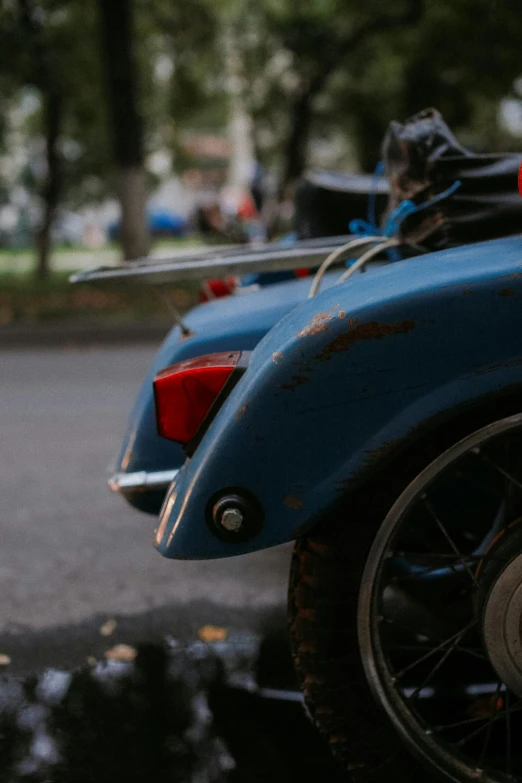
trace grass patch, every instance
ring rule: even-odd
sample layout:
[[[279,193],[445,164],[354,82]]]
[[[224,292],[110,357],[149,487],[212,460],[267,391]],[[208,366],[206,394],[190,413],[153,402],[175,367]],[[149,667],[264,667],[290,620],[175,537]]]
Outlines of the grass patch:
[[[139,281],[122,280],[72,285],[68,282],[69,275],[74,271],[105,265],[117,264],[121,258],[121,248],[115,243],[111,243],[102,249],[94,251],[86,248],[54,247],[52,254],[52,271],[46,280],[38,280],[33,274],[36,263],[34,252],[29,250],[0,249],[0,325],[69,321],[109,321],[113,323],[129,323],[140,320],[172,322],[172,313],[169,309],[169,301],[182,313],[198,302],[198,281],[179,282],[170,286],[154,287]],[[178,251],[203,244],[198,237],[188,237],[181,239],[161,239],[154,243],[153,253],[166,254],[169,250]]]
[[[123,280],[98,283],[71,285],[68,281],[69,272],[53,272],[46,280],[37,280],[31,275],[0,273],[0,325],[20,323],[39,323],[63,321],[109,321],[113,323],[129,323],[138,320],[173,322],[168,303],[170,302],[181,312],[185,312],[198,301],[197,293],[199,286],[197,281],[180,282],[171,287],[163,285],[160,289],[142,283]]]
[[[56,272],[72,271],[102,265],[111,265],[119,263],[121,259],[121,248],[116,242],[110,242],[101,249],[95,250],[85,247],[57,246],[53,247],[51,255],[51,268]],[[30,248],[24,249],[0,248],[0,274],[6,274],[27,275],[33,272],[36,266],[36,258],[34,250]],[[176,252],[202,245],[202,240],[196,236],[191,236],[184,238],[164,238],[154,241],[151,254],[165,254],[170,250]]]

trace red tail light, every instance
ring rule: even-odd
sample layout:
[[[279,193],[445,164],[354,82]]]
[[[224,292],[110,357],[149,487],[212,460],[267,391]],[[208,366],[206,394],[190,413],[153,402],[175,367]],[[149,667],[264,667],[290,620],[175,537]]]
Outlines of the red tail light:
[[[153,381],[158,434],[163,437],[186,445],[193,439],[220,393],[236,368],[242,352],[223,352],[190,359],[171,366],[159,372]]]
[[[233,276],[228,276],[223,279],[213,279],[203,282],[199,296],[200,302],[205,302],[217,298],[228,296],[234,293],[237,286],[238,279]]]

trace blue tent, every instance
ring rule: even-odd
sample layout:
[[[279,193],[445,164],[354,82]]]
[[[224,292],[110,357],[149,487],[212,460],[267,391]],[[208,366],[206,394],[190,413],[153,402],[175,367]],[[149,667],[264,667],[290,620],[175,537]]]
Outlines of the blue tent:
[[[151,236],[166,236],[181,237],[186,233],[188,226],[187,220],[173,212],[158,209],[156,210],[148,210],[147,215],[148,228]],[[109,238],[113,240],[117,239],[120,231],[121,218],[109,225],[108,230]]]

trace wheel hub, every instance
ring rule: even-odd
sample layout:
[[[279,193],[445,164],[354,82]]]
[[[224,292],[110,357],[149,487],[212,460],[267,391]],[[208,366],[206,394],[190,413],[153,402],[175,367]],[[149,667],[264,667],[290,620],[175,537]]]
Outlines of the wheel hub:
[[[487,557],[488,563],[485,569],[486,581],[488,590],[483,607],[483,635],[487,653],[494,668],[499,677],[513,692],[522,698],[522,535],[518,529],[506,535]]]

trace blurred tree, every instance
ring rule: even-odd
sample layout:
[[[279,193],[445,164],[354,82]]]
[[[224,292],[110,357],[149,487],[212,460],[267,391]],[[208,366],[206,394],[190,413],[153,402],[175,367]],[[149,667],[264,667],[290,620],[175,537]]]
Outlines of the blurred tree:
[[[405,30],[399,35],[367,43],[360,50],[363,65],[355,63],[350,81],[346,80],[335,93],[335,104],[351,106],[352,116],[346,125],[357,140],[358,156],[363,169],[372,170],[378,160],[379,144],[389,121],[394,118],[403,119],[428,106],[438,108],[462,142],[478,150],[490,151],[520,147],[521,141],[502,133],[498,120],[500,100],[512,93],[514,80],[522,73],[518,42],[522,39],[522,17],[519,4],[512,0],[496,3],[489,0],[438,0],[426,4],[425,12],[416,28]]]
[[[138,98],[138,83],[134,49],[133,0],[98,0],[101,36],[101,47],[112,131],[114,156],[118,170],[120,203],[122,212],[121,227],[121,241],[125,259],[134,259],[148,255],[149,241],[146,212],[147,187],[144,157],[143,125]]]
[[[283,154],[281,180],[283,190],[302,173],[307,161],[309,143],[318,100],[324,97],[336,72],[342,70],[349,75],[355,64],[361,64],[360,49],[370,41],[378,42],[418,23],[423,15],[423,0],[392,0],[385,4],[370,0],[363,5],[359,2],[342,0],[309,0],[305,3],[293,0],[283,4],[275,0],[266,0],[261,11],[256,13],[250,4],[255,21],[247,14],[237,19],[238,40],[242,43],[248,88],[253,114],[258,116],[273,108],[286,104],[286,131],[282,146]],[[263,72],[262,60],[270,62],[279,84],[275,83],[267,87],[260,84]],[[268,36],[256,32],[256,27],[267,32]],[[286,93],[277,100],[274,92]]]
[[[42,128],[45,141],[45,174],[41,192],[43,211],[41,223],[37,237],[37,275],[43,277],[49,272],[50,234],[56,212],[60,188],[60,157],[58,146],[63,119],[64,99],[59,69],[54,52],[53,44],[46,25],[46,9],[30,0],[17,0],[10,9],[2,8],[3,43],[5,47],[1,65],[4,78],[10,76],[13,82],[20,84],[31,84],[37,88],[42,98]]]
[[[95,19],[93,9],[77,0],[14,0],[0,5],[0,83],[4,89],[2,96],[5,105],[4,122],[8,127],[10,114],[14,108],[24,106],[29,94],[32,110],[22,112],[25,117],[23,126],[28,163],[20,174],[19,184],[39,197],[41,204],[39,224],[35,235],[37,254],[36,275],[45,276],[49,269],[52,230],[60,202],[66,193],[69,198],[84,198],[89,189],[88,184],[102,173],[110,181],[110,159],[103,135],[103,112],[99,94],[100,75],[97,53],[92,44]]]
[[[42,217],[37,236],[40,275],[47,271],[52,223],[60,202],[77,205],[98,200],[120,188],[127,213],[124,235],[133,232],[132,249],[126,241],[126,257],[145,253],[148,246],[145,228],[146,169],[151,152],[172,153],[175,171],[191,163],[183,143],[192,132],[225,131],[232,93],[240,86],[245,107],[253,119],[255,143],[260,161],[278,169],[280,181],[290,184],[308,163],[319,142],[340,139],[340,156],[351,150],[360,167],[370,171],[378,158],[380,141],[390,119],[404,118],[427,105],[437,105],[464,142],[478,149],[512,146],[516,141],[498,123],[499,102],[511,94],[513,82],[522,72],[518,54],[522,28],[519,0],[393,0],[299,0],[189,0],[174,4],[169,0],[100,0],[92,4],[76,0],[0,0],[0,142],[13,105],[20,104],[28,89],[39,100],[23,126],[34,163],[23,182],[42,197]],[[112,150],[105,130],[108,117],[112,127]],[[103,43],[104,58],[95,43],[97,34]],[[108,100],[102,100],[104,82]],[[231,54],[236,62],[231,74]]]
[[[225,59],[223,30],[227,26],[222,9],[230,1],[195,0],[174,4],[169,0],[141,0],[140,13],[142,36],[142,54],[155,64],[155,88],[149,89],[147,116],[157,118],[149,134],[149,147],[157,147],[162,144],[172,152],[177,172],[194,165],[194,160],[185,148],[184,141],[189,134],[205,132],[223,132],[228,122],[228,103],[225,79]]]
[[[244,63],[243,95],[255,122],[256,142],[261,155],[277,163],[284,183],[293,180],[309,160],[311,140],[332,139],[337,131],[340,137],[351,140],[356,159],[363,170],[372,170],[379,157],[380,143],[389,121],[404,118],[429,105],[436,105],[465,142],[484,148],[507,144],[507,135],[499,133],[497,114],[500,100],[511,92],[513,80],[522,73],[519,50],[522,33],[522,17],[518,0],[443,0],[419,1],[391,0],[386,4],[376,1],[309,0],[305,2],[266,0],[262,5],[250,0],[247,11],[244,1],[237,6],[234,24]]]

